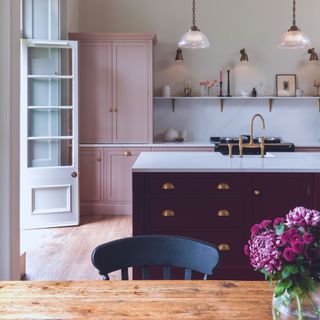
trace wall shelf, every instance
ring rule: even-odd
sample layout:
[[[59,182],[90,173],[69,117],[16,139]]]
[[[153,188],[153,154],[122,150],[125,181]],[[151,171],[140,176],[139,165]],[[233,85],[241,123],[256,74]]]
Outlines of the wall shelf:
[[[307,100],[316,101],[318,102],[319,113],[320,111],[320,97],[316,96],[293,97],[283,97],[271,96],[249,97],[238,96],[230,97],[218,97],[212,96],[208,97],[206,96],[184,97],[177,96],[175,97],[154,97],[154,100],[159,101],[171,101],[172,105],[172,111],[175,112],[176,101],[185,100],[191,101],[193,100],[198,101],[205,100],[212,101],[216,101],[220,102],[220,108],[222,113],[224,109],[225,101],[231,100],[258,101],[267,101],[269,104],[269,111],[272,112],[273,106],[273,102],[279,100],[286,100],[303,101]]]

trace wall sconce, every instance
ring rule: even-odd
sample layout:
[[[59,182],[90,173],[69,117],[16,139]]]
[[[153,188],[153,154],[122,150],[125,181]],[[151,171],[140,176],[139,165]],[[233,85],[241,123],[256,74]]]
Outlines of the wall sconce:
[[[241,57],[240,58],[240,62],[245,62],[249,61],[248,55],[247,54],[245,48],[244,48],[240,50]]]
[[[178,48],[176,52],[175,62],[181,62],[183,61],[183,57],[182,50],[181,48]]]
[[[319,59],[317,53],[316,53],[314,48],[308,50],[308,54],[310,54],[310,59],[308,60],[313,61],[318,61]]]

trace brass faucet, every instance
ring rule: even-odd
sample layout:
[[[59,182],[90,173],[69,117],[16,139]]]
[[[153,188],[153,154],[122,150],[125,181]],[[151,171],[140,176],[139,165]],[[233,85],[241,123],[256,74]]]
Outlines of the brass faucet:
[[[256,118],[260,118],[262,122],[263,128],[264,130],[265,128],[265,121],[262,115],[260,114],[255,114],[251,120],[250,127],[250,139],[249,144],[243,144],[242,136],[240,136],[239,143],[239,153],[240,157],[243,157],[243,149],[246,148],[260,148],[261,150],[261,157],[264,158],[264,150],[265,148],[264,137],[262,137],[260,138],[260,142],[259,144],[255,144],[253,141],[253,128],[254,122]]]

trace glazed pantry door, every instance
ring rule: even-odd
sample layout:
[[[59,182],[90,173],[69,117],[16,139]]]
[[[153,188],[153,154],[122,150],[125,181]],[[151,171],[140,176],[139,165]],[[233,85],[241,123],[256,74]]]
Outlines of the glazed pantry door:
[[[78,170],[78,75],[77,64],[78,49],[77,42],[71,41],[48,41],[22,40],[21,71],[21,170],[20,204],[22,227],[27,228],[35,228],[77,225],[79,221]]]

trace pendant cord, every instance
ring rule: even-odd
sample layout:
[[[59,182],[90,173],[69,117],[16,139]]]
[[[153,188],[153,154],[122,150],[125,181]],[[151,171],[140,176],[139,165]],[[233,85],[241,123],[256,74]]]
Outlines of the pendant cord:
[[[196,27],[196,11],[195,4],[196,6],[195,0],[193,0],[192,3],[192,23],[193,27]]]
[[[296,26],[296,0],[293,0],[293,26]]]

